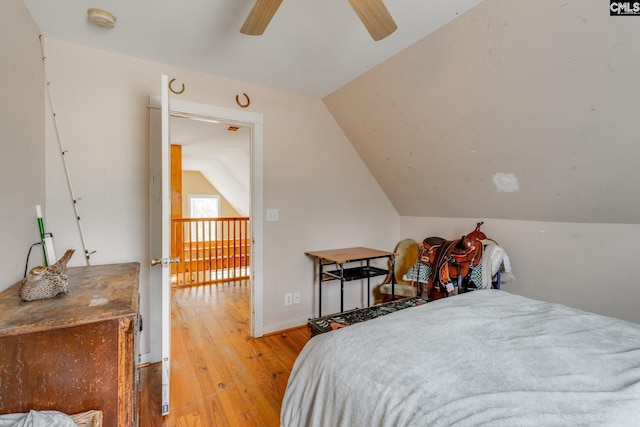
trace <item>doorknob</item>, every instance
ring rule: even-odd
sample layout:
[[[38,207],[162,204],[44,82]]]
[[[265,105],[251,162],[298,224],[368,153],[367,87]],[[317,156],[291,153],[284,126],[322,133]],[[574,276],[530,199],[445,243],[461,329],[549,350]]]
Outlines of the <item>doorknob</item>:
[[[169,264],[178,264],[180,263],[180,259],[179,257],[177,258],[165,258],[151,259],[151,266],[159,265],[159,264],[163,266],[164,267],[168,267]]]

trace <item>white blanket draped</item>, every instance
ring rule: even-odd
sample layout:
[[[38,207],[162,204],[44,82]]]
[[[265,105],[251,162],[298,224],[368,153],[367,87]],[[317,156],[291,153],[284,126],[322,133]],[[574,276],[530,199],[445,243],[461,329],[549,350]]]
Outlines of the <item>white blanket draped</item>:
[[[0,427],[77,427],[77,424],[67,415],[61,412],[55,411],[36,411],[32,410],[27,413],[17,413],[0,415]]]
[[[389,426],[590,426],[640,426],[640,325],[494,290],[481,290],[444,299],[316,336],[307,343],[295,363],[284,398],[281,413],[281,425],[286,427]]]

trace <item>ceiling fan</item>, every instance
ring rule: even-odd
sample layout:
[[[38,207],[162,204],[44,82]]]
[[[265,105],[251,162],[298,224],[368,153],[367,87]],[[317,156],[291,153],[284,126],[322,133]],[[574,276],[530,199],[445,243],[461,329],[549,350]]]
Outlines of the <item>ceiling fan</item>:
[[[396,24],[381,0],[348,0],[354,10],[374,40],[378,41],[392,34],[397,28]],[[252,35],[262,35],[282,2],[282,0],[257,0],[245,21],[240,30],[241,34]]]

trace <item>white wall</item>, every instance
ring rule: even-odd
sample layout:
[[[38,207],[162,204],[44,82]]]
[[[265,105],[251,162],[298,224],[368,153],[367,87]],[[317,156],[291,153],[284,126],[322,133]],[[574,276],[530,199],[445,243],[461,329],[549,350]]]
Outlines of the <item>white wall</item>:
[[[189,217],[189,195],[218,195],[220,198],[219,217],[236,217],[241,216],[221,194],[219,190],[208,180],[204,176],[200,171],[183,170],[182,175],[182,192],[183,196],[182,211],[182,215],[185,219]]]
[[[312,261],[304,255],[304,251],[353,246],[368,246],[381,249],[393,248],[399,233],[399,217],[345,136],[326,109],[322,101],[214,76],[52,40],[46,39],[47,72],[63,145],[68,151],[67,160],[76,195],[88,249],[97,251],[91,258],[93,264],[137,261],[141,263],[141,312],[149,320],[148,191],[148,95],[160,93],[160,75],[165,72],[187,87],[179,99],[239,109],[235,102],[236,94],[247,93],[251,98],[250,110],[264,115],[264,208],[279,208],[279,221],[264,223],[264,332],[301,325],[310,317],[316,303]],[[49,119],[46,142],[48,228],[55,234],[58,251],[81,246],[53,129]],[[284,307],[284,292],[301,292],[301,304]],[[355,284],[348,291],[346,306],[359,305],[362,299]],[[339,305],[336,286],[327,286],[325,309],[330,310],[332,300]],[[153,350],[157,343],[149,341],[148,330],[141,335],[142,352]],[[83,265],[82,257],[74,257],[72,265]]]
[[[31,244],[40,240],[35,213],[35,206],[40,205],[45,209],[44,120],[44,83],[38,29],[21,0],[3,0],[0,4],[0,93],[2,97],[0,104],[0,189],[0,290],[4,290],[17,282],[23,277],[27,255]],[[43,264],[42,251],[38,245],[32,252],[29,268]]]
[[[637,277],[638,265],[636,258],[636,247],[640,237],[640,225],[612,224],[560,223],[511,220],[401,217],[401,235],[421,242],[425,237],[437,235],[451,240],[472,231],[478,221],[484,220],[483,231],[506,249],[517,281],[502,285],[503,290],[528,297],[559,303],[594,312],[640,323],[640,312],[637,305],[640,300],[640,288]]]

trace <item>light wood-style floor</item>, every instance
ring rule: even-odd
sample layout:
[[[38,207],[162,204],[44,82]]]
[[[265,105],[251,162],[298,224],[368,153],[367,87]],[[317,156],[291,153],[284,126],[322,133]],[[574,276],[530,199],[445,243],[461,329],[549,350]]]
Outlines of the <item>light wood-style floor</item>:
[[[141,368],[139,414],[141,427],[154,426],[206,427],[229,426],[279,426],[279,411],[287,381],[295,359],[309,337],[307,327],[301,327],[257,339],[250,338],[249,329],[249,286],[246,281],[177,289],[173,290],[172,318],[171,413],[165,417],[160,416],[160,402],[161,366],[157,363]]]

